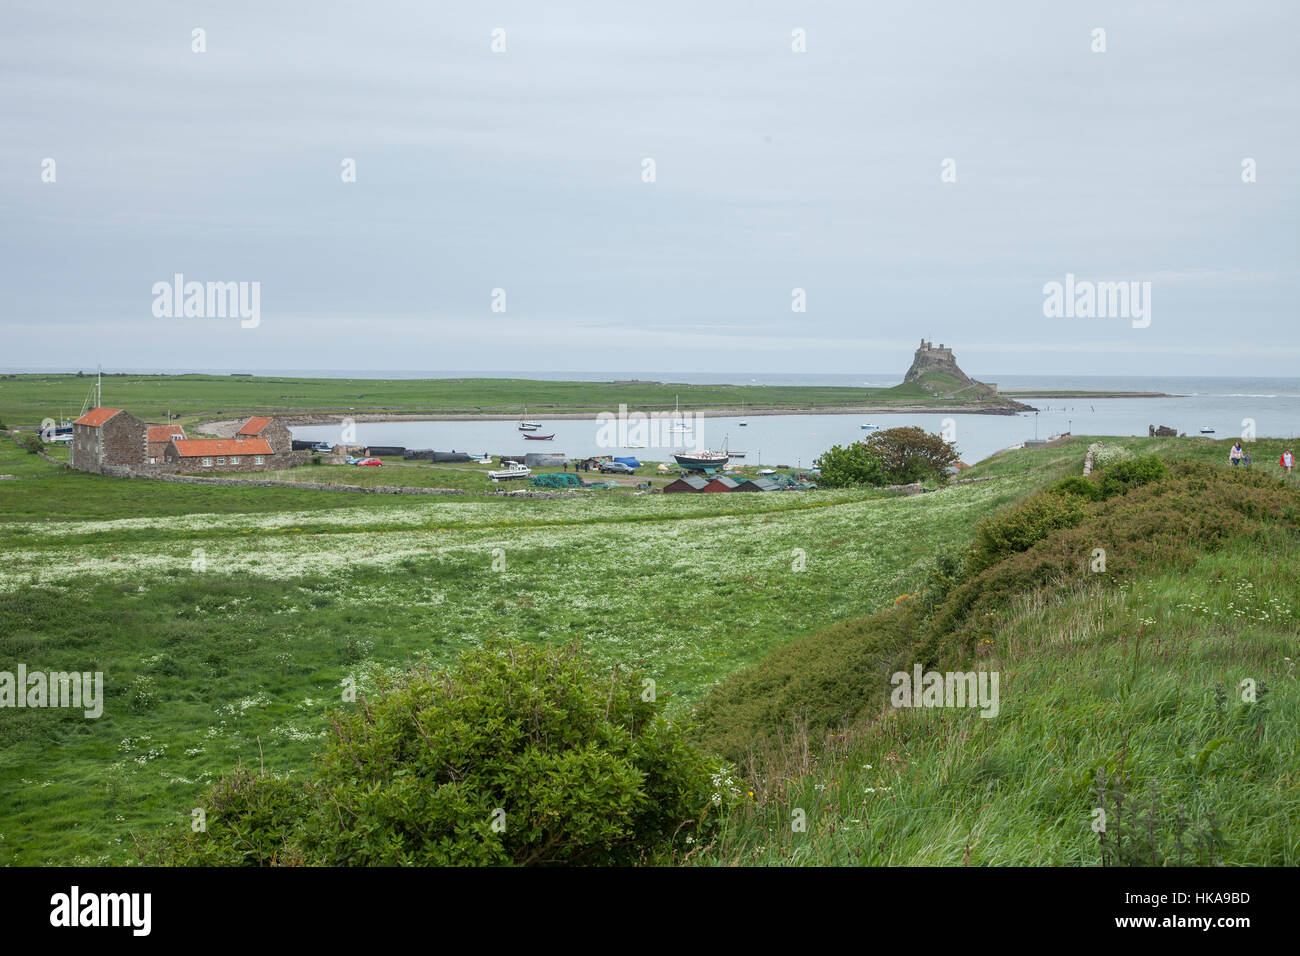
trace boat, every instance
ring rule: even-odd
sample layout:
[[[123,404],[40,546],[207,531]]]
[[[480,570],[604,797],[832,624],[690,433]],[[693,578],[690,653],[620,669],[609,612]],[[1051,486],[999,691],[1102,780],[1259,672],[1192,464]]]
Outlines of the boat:
[[[1200,434],[1214,434],[1215,430],[1213,427],[1205,426],[1200,428]]]
[[[522,437],[528,440],[551,440],[555,437],[554,433],[547,435],[541,435],[529,434],[525,433]]]
[[[744,412],[745,404],[742,399],[742,414],[741,419],[739,422],[739,427],[747,427],[748,422],[744,420]]]
[[[511,462],[508,468],[499,470],[490,470],[486,473],[493,481],[528,478],[531,474],[531,470],[528,466],[515,462]]]
[[[731,456],[726,449],[725,439],[723,450],[704,450],[677,454],[673,456],[679,466],[688,469],[696,470],[707,469],[719,469],[725,467]]]
[[[673,414],[674,421],[671,422],[668,428],[668,432],[675,432],[679,433],[690,432],[692,427],[691,423],[678,420],[681,415],[677,396],[675,396],[675,404]]]
[[[880,427],[876,425],[871,423],[863,423],[860,425],[860,429],[867,430],[875,430]]]
[[[523,413],[523,417],[517,426],[519,431],[535,431],[542,427],[540,423],[527,420],[526,416],[527,410],[525,406]]]

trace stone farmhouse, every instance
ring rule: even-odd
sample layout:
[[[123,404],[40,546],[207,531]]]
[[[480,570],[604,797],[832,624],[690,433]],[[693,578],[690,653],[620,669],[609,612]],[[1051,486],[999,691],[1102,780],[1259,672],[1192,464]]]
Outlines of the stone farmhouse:
[[[128,412],[119,409],[96,407],[73,422],[73,440],[70,452],[70,463],[78,470],[103,474],[124,474],[145,461],[147,432],[145,423]]]
[[[269,443],[263,438],[233,439],[172,439],[165,452],[165,462],[177,471],[185,473],[200,473],[210,471],[252,471],[280,467]]]
[[[181,425],[147,425],[147,446],[146,457],[149,464],[154,465],[163,462],[166,449],[173,438],[185,439],[187,437]]]
[[[293,451],[291,434],[287,426],[269,417],[251,417],[240,428],[234,438],[214,439],[190,439],[179,425],[149,425],[122,409],[96,407],[73,422],[73,440],[70,452],[70,464],[78,470],[116,476],[144,476],[168,473],[236,472],[281,469],[306,463],[308,453]]]

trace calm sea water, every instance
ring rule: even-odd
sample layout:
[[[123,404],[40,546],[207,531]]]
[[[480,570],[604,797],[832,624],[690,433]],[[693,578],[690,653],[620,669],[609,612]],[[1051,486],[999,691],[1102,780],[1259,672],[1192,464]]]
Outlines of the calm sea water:
[[[1029,399],[1038,412],[1011,416],[955,415],[957,446],[965,462],[972,463],[1031,438],[1045,438],[1064,432],[1102,436],[1146,435],[1148,425],[1167,425],[1194,435],[1204,426],[1213,427],[1219,439],[1241,435],[1244,420],[1252,419],[1257,437],[1300,437],[1300,379],[1044,376],[987,376],[1004,389],[1065,389],[1159,391],[1180,396],[1166,399]],[[934,432],[942,431],[945,415],[822,415],[748,416],[743,427],[739,418],[705,419],[691,434],[687,447],[719,447],[725,441],[731,450],[745,453],[745,464],[807,466],[829,446],[854,441],[870,433],[858,427],[866,421],[882,428],[914,424]],[[357,423],[357,443],[505,454],[545,451],[568,456],[620,453],[601,444],[597,420],[548,420],[534,415],[555,438],[547,442],[524,441],[512,421]],[[689,384],[838,385],[888,385],[897,382],[897,374],[829,375],[602,373],[503,371],[466,373],[409,373],[409,377],[501,377],[601,381],[632,378]],[[294,428],[295,437],[336,442],[341,439],[339,425]],[[625,451],[647,460],[661,460],[680,448],[654,447]],[[355,377],[397,377],[397,373],[369,373]]]

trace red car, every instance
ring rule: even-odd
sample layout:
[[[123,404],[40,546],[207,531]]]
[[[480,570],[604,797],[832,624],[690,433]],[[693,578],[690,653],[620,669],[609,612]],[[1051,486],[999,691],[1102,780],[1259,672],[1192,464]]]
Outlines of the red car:
[[[381,459],[372,457],[370,458],[363,458],[357,461],[357,466],[382,466],[383,463]]]

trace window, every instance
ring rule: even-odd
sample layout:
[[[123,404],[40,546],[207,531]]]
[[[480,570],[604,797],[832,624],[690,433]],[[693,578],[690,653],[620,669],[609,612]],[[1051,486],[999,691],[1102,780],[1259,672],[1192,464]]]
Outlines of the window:
[[[240,460],[240,456],[231,456],[230,459],[230,464],[235,465],[239,464]]]
[[[226,464],[225,457],[217,457],[216,462],[219,467]]]
[[[202,458],[202,467],[212,467],[212,459],[208,457]]]
[[[264,464],[264,456],[258,454],[255,458],[255,464],[260,465]]]

